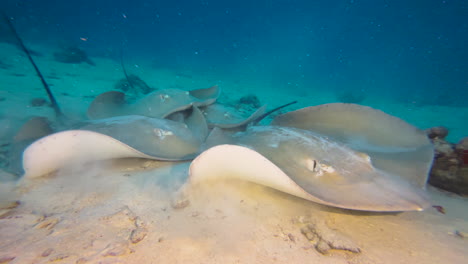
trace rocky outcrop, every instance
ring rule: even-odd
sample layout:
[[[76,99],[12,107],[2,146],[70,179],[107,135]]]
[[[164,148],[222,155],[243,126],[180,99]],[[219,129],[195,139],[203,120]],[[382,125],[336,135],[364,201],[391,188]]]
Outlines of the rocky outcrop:
[[[429,184],[441,189],[443,189],[464,196],[468,196],[468,137],[464,138],[457,144],[453,144],[445,140],[445,138],[448,134],[448,130],[443,127],[436,127],[426,130],[426,132],[433,143],[435,148],[435,153],[434,162],[430,173]]]

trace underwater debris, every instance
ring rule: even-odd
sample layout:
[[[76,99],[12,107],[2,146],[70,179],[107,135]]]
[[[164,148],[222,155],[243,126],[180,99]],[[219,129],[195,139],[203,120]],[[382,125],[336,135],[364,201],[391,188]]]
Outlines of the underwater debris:
[[[181,200],[176,200],[171,203],[172,208],[177,209],[175,210],[183,209],[189,206],[190,204],[190,200],[186,199],[179,199]]]
[[[51,255],[54,251],[54,250],[53,248],[49,248],[45,250],[41,255],[41,257],[47,257]]]
[[[135,244],[140,242],[141,241],[147,236],[148,232],[148,230],[144,227],[140,225],[136,224],[138,226],[131,232],[130,237],[130,239],[131,243]]]
[[[38,223],[35,227],[37,229],[42,229],[51,230],[62,220],[56,217],[47,217],[42,221]]]
[[[104,251],[101,255],[104,257],[112,257],[128,255],[129,254],[134,253],[134,250],[129,247],[128,243],[124,242],[116,242],[109,244],[109,245]]]
[[[459,238],[463,239],[468,238],[468,233],[459,231],[460,230],[454,230],[453,235]]]
[[[64,260],[70,257],[72,257],[68,254],[56,254],[58,255],[51,257],[53,258],[50,258],[49,262],[56,262]]]
[[[96,65],[88,56],[85,51],[75,46],[64,46],[66,47],[61,47],[59,51],[55,52],[53,55],[55,60],[58,62],[74,64],[86,63],[92,66],[96,66]]]
[[[1,205],[0,203],[0,219],[6,216],[14,209],[18,207],[21,203],[20,201],[15,200],[13,201],[3,201]]]
[[[444,207],[439,205],[433,205],[432,207],[436,209],[438,212],[442,214],[446,214],[446,211]]]

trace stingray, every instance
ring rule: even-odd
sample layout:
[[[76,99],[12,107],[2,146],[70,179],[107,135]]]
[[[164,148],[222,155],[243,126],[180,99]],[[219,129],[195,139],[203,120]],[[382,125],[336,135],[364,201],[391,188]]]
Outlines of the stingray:
[[[266,112],[266,105],[259,108],[247,118],[244,117],[233,109],[225,106],[221,104],[214,104],[207,107],[205,107],[202,111],[205,116],[207,120],[208,125],[210,128],[217,127],[225,129],[241,129],[263,116]]]
[[[325,136],[310,131],[294,128],[271,126],[254,126],[248,128],[246,132],[237,133],[230,138],[229,145],[218,145],[203,152],[193,161],[190,167],[190,183],[194,184],[208,179],[235,178],[259,184],[318,203],[341,208],[368,211],[401,211],[422,210],[429,205],[424,192],[400,176],[374,167],[368,155],[354,150],[341,143],[329,139]]]
[[[198,107],[194,106],[201,113],[204,118],[207,125],[208,129],[221,128],[227,130],[243,130],[249,125],[255,123],[260,120],[266,115],[265,106],[258,109],[248,117],[244,117],[242,114],[236,113],[234,109],[225,106],[220,104],[214,104],[198,109]],[[192,109],[185,109],[187,110],[175,112],[166,117],[168,119],[179,122],[186,122],[187,116],[191,115],[193,111]]]
[[[19,176],[22,172],[21,159],[21,155],[25,148],[33,142],[38,139],[53,133],[53,128],[51,127],[51,123],[48,119],[44,117],[40,117],[36,116],[31,118],[24,124],[21,127],[11,141],[9,145],[8,153],[6,161],[7,161],[5,169],[11,173]]]
[[[396,117],[387,114],[381,111],[363,105],[340,103],[333,103],[304,108],[275,117],[272,122],[273,125],[292,127],[304,129],[325,135],[336,141],[341,142],[353,149],[365,153],[371,157],[372,163],[375,167],[403,176],[407,180],[423,188],[425,187],[434,156],[433,146],[425,133],[421,130]]]
[[[201,111],[198,107],[194,106],[190,109],[174,113],[167,117],[168,119],[179,122],[185,123],[194,134],[203,141],[205,141],[204,148],[215,145],[231,134],[240,131],[244,131],[247,127],[258,124],[263,119],[272,113],[298,102],[294,101],[275,108],[265,112],[266,106],[261,107],[254,112],[250,116],[246,118],[239,114],[229,107],[224,106],[219,104],[215,104],[205,107]],[[208,141],[204,140],[209,137]]]
[[[143,158],[156,160],[177,161],[193,159],[199,152],[202,143],[199,137],[195,136],[185,124],[163,119],[158,119],[139,116],[121,116],[89,122],[78,130],[69,130],[53,134],[37,140],[26,149],[23,154],[24,178],[35,178],[55,171],[63,167],[94,161],[106,160],[120,158]]]
[[[157,118],[165,118],[173,113],[191,108],[193,106],[206,106],[215,102],[219,95],[220,91],[218,86],[214,86],[209,88],[186,91],[178,89],[168,89],[155,91],[132,103],[126,101],[124,93],[116,91],[111,91],[101,94],[95,98],[88,109],[87,114],[90,119],[98,119],[126,115],[139,115]]]
[[[266,105],[260,107],[249,116],[246,118],[242,115],[236,112],[233,108],[220,104],[213,104],[203,108],[202,110],[207,122],[210,129],[216,128],[220,128],[224,130],[239,131],[243,131],[249,126],[255,125],[257,124],[269,115],[275,112],[291,105],[297,103],[297,101],[291,101],[293,102],[286,103],[268,111],[266,111]]]

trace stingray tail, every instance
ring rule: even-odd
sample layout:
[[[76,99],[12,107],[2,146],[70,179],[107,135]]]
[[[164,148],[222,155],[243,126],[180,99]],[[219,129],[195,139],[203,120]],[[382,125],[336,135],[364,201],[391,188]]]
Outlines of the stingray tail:
[[[61,120],[64,116],[60,109],[60,108],[57,102],[50,89],[50,88],[35,62],[34,61],[29,51],[24,44],[24,43],[18,34],[13,24],[10,19],[6,14],[2,13],[2,15],[7,25],[10,29],[17,41],[21,48],[27,56],[30,62],[34,68],[36,72],[42,83],[42,84],[46,91],[51,102],[51,105],[55,112],[55,113],[59,120]]]
[[[292,101],[292,102],[282,105],[271,110],[267,112],[260,116],[251,123],[251,125],[255,125],[258,124],[258,123],[269,115],[281,109],[291,105],[297,103],[297,101]]]
[[[133,85],[133,83],[130,79],[127,73],[123,57],[123,49],[122,47],[120,54],[120,61],[122,69],[123,72],[128,83],[129,87],[132,91],[136,91]]]

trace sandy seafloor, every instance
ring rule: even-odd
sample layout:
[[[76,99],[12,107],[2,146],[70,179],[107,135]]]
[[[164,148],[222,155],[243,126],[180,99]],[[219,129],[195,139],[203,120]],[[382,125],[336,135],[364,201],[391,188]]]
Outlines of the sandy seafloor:
[[[261,187],[238,182],[212,183],[188,191],[183,197],[177,191],[186,178],[188,164],[135,160],[108,162],[60,172],[52,177],[34,182],[23,182],[18,185],[7,172],[1,171],[0,202],[2,206],[19,201],[20,205],[0,217],[0,263],[393,263],[465,263],[468,258],[468,240],[455,234],[468,232],[468,200],[430,187],[428,191],[435,205],[442,205],[446,211],[445,215],[431,208],[421,212],[409,212],[397,214],[380,214],[348,211],[322,206]],[[294,100],[300,100],[292,109],[335,101],[335,96],[316,87],[309,93],[296,94],[287,89],[279,90],[270,83],[245,77],[234,72],[229,76],[202,70],[175,70],[151,67],[150,63],[128,60],[129,71],[139,76],[151,86],[159,89],[168,88],[195,89],[218,84],[223,90],[221,102],[233,101],[246,94],[255,93],[261,102],[273,107]],[[97,65],[60,63],[52,61],[51,51],[33,47],[45,55],[36,59],[66,115],[72,118],[84,118],[87,105],[96,95],[113,89],[115,82],[123,77],[119,62],[104,58],[93,58]],[[35,97],[46,97],[42,87],[25,56],[13,46],[0,42],[0,61],[9,67],[0,68],[0,113],[1,123],[0,138],[4,143],[23,122],[33,115],[54,116],[50,107],[30,107],[30,100]],[[421,128],[443,125],[451,129],[449,140],[455,142],[468,134],[468,108],[433,106],[418,107],[398,104],[369,96],[364,103],[400,117]],[[324,248],[324,243],[336,248],[321,254],[316,248]]]

